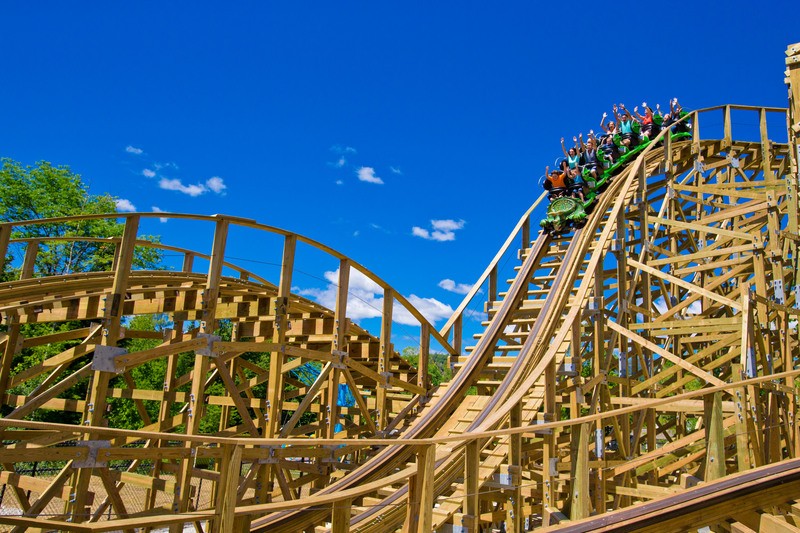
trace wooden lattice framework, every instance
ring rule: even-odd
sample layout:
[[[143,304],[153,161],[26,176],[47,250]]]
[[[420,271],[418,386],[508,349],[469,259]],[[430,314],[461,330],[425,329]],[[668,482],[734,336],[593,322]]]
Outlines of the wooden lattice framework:
[[[478,531],[503,524],[508,532],[537,528],[573,531],[640,530],[793,531],[800,526],[800,443],[796,381],[800,376],[797,317],[798,167],[800,44],[787,49],[790,109],[724,106],[691,113],[693,140],[653,145],[612,182],[583,229],[559,238],[531,235],[532,205],[450,321],[438,332],[393,289],[351,259],[301,236],[232,217],[199,217],[216,224],[208,274],[192,273],[193,252],[171,248],[186,255],[182,272],[131,272],[140,214],[128,215],[112,272],[35,278],[32,267],[39,242],[29,240],[20,280],[0,285],[0,307],[6,326],[0,370],[3,417],[0,477],[24,516],[0,515],[0,523],[15,527],[105,531],[193,524],[204,531]],[[426,376],[398,358],[390,344],[394,301],[421,321],[421,370],[432,341],[449,353],[457,373],[451,381],[431,391]],[[225,243],[231,225],[278,233],[284,237],[281,274],[274,284],[224,262]],[[330,311],[291,292],[293,260],[298,242],[323,250],[340,261],[337,303]],[[381,332],[376,338],[347,320],[347,285],[351,266],[380,284],[385,296]],[[116,350],[121,339],[156,335],[127,329],[123,317],[168,312],[175,325],[157,348],[128,354]],[[105,404],[114,397],[134,402],[146,423],[142,431],[127,431],[104,427]],[[164,390],[138,390],[128,372],[148,360],[168,360]],[[484,296],[487,318],[475,345],[462,350],[463,321],[469,304]],[[20,351],[66,338],[76,345],[28,369],[15,366]],[[67,333],[20,338],[24,323],[88,321]],[[47,481],[14,472],[20,464],[37,460],[61,461],[62,470]],[[23,418],[41,409],[57,409],[80,414],[76,425],[28,421]],[[758,123],[758,141],[738,141],[732,113],[747,113]],[[311,386],[292,379],[290,370],[308,360],[325,365]],[[221,426],[213,434],[198,431],[209,404],[222,406]],[[768,129],[768,115],[787,117],[788,143],[772,142],[784,133]],[[501,289],[502,259],[515,254],[520,260],[505,290]],[[64,390],[91,379],[85,401],[63,400]],[[212,336],[221,318],[234,322],[234,339],[224,342]],[[356,406],[337,408],[339,383],[356,391]],[[721,119],[723,138],[705,137],[703,125]],[[0,226],[0,248],[8,248],[14,224]],[[269,365],[255,365],[248,354],[270,352]],[[194,362],[188,374],[174,374],[182,357]],[[159,417],[152,420],[142,402],[159,402]],[[39,379],[26,395],[11,394],[12,388]],[[142,491],[145,504],[133,509],[128,495]],[[208,393],[215,381],[225,384],[225,393]],[[266,397],[255,397],[252,390],[266,382]],[[224,269],[237,269],[239,277],[223,276]],[[123,471],[108,466],[126,460]],[[198,467],[210,458],[214,468]]]

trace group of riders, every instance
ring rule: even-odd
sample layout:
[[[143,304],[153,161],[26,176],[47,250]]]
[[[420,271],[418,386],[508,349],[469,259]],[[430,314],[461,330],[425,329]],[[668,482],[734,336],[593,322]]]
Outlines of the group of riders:
[[[623,104],[613,106],[614,120],[607,122],[608,114],[604,112],[600,124],[602,132],[597,137],[591,129],[584,144],[583,134],[573,137],[574,146],[567,149],[561,137],[561,144],[565,158],[559,161],[557,170],[546,167],[544,188],[550,192],[549,196],[550,200],[563,196],[570,196],[585,202],[585,195],[590,187],[586,180],[596,182],[607,168],[612,166],[626,153],[634,149],[640,144],[656,137],[662,129],[671,127],[674,133],[689,132],[689,126],[686,121],[676,124],[685,114],[675,97],[670,103],[670,112],[662,116],[660,105],[656,105],[656,113],[643,101],[644,116],[638,113],[638,106],[633,109],[632,115]]]

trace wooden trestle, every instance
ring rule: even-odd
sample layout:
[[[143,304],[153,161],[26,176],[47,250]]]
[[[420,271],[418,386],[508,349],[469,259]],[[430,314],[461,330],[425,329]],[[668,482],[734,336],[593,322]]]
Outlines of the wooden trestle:
[[[800,531],[800,446],[797,381],[800,377],[798,330],[798,140],[800,125],[800,43],[787,49],[790,109],[725,105],[690,113],[694,138],[676,143],[663,136],[612,181],[583,227],[563,236],[532,235],[532,214],[541,197],[522,218],[467,298],[439,332],[400,294],[353,260],[305,237],[238,218],[156,214],[214,223],[214,241],[209,255],[165,246],[185,257],[181,271],[140,272],[131,268],[137,232],[143,214],[113,215],[127,219],[112,271],[36,278],[33,267],[40,240],[27,240],[20,280],[0,284],[0,312],[7,330],[1,341],[0,388],[0,483],[5,485],[1,523],[14,530],[128,531],[192,525],[199,531],[339,532],[520,531],[532,530],[601,531]],[[225,260],[226,241],[238,227],[282,237],[281,273],[272,283]],[[339,262],[338,293],[332,310],[291,292],[297,246],[309,246]],[[381,332],[375,337],[346,318],[349,274],[358,270],[379,285],[385,294]],[[391,345],[392,317],[402,311],[420,321],[420,370],[401,359]],[[144,427],[136,431],[107,427],[109,400],[131,402],[139,411]],[[425,364],[431,346],[448,354],[456,373],[451,381],[431,390]],[[156,359],[166,361],[163,388],[148,391],[134,382],[132,370]],[[468,307],[484,298],[485,320],[473,346],[461,346]],[[129,330],[129,316],[168,314],[173,329],[158,333]],[[43,360],[20,364],[25,349],[67,340],[72,346]],[[23,339],[24,324],[62,324],[69,321],[75,328]],[[757,123],[757,139],[739,142],[733,114]],[[117,345],[130,337],[161,340],[156,348],[129,353]],[[309,385],[291,372],[311,360],[320,364],[319,376]],[[48,478],[30,476],[23,468],[38,460],[58,466]],[[12,245],[14,224],[0,225],[0,253]],[[49,410],[63,411],[72,425],[37,421]],[[233,339],[224,341],[214,335],[221,319],[233,322]],[[339,384],[355,393],[354,407],[338,407]],[[787,120],[789,135],[768,128],[770,114]],[[64,392],[83,383],[88,393],[83,400],[68,399]],[[219,425],[212,432],[203,424],[212,408],[219,409]],[[712,122],[723,122],[722,139],[703,133]],[[511,277],[500,267],[509,256],[519,261]],[[196,257],[208,262],[208,273],[193,272]]]

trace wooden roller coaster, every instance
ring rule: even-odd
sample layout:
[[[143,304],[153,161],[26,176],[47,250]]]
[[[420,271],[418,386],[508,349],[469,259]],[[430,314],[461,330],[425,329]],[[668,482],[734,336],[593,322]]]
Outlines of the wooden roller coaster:
[[[0,306],[5,332],[0,340],[1,526],[8,530],[169,531],[359,532],[600,531],[800,531],[800,439],[797,386],[800,376],[798,326],[798,145],[800,123],[800,43],[786,50],[790,109],[728,105],[691,112],[692,139],[674,142],[663,132],[601,195],[585,225],[567,235],[530,237],[531,216],[544,194],[523,216],[485,272],[444,327],[437,331],[411,303],[368,269],[332,249],[297,234],[236,217],[151,214],[104,215],[126,220],[122,238],[94,239],[116,249],[111,271],[43,277],[35,269],[37,254],[55,238],[13,239],[15,228],[65,219],[1,224],[1,257],[12,246],[25,250],[18,280],[0,283]],[[149,215],[214,226],[210,254],[137,240],[140,221]],[[338,264],[335,305],[330,310],[291,291],[301,246]],[[226,258],[226,243],[243,234],[282,239],[279,274],[272,283]],[[374,282],[383,293],[380,334],[374,336],[348,319],[348,287],[354,271]],[[390,338],[398,314],[420,323],[419,366],[415,368],[395,352]],[[138,246],[153,246],[184,257],[179,271],[138,271],[131,267]],[[456,375],[448,382],[432,388],[427,371],[431,345],[448,354]],[[486,318],[473,346],[464,346],[463,332],[470,305],[485,297]],[[108,423],[112,408],[132,407],[141,419],[141,430],[119,429]],[[142,315],[168,315],[171,328],[159,331],[137,330],[131,318]],[[757,118],[757,139],[736,140],[732,115]],[[704,137],[704,125],[721,117],[723,138]],[[770,131],[768,116],[786,117],[789,135]],[[158,387],[145,387],[134,378],[143,371],[157,374]],[[51,465],[52,474],[38,477],[25,466],[41,461]],[[35,347],[62,347],[40,360],[25,356]],[[500,279],[508,257],[519,261],[505,287]],[[150,341],[146,349],[130,349],[133,338]],[[220,333],[220,323],[230,324],[230,338]]]

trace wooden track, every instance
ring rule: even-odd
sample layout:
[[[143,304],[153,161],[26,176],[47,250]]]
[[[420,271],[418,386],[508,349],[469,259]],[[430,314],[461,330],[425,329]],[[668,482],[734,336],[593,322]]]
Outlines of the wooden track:
[[[193,526],[202,531],[336,532],[541,530],[592,531],[796,531],[800,526],[800,442],[796,385],[800,375],[797,319],[798,217],[797,135],[800,101],[790,98],[790,109],[725,106],[692,112],[693,140],[652,145],[611,182],[583,228],[564,236],[531,235],[531,206],[452,318],[437,332],[400,293],[352,259],[303,236],[235,217],[157,214],[215,226],[211,254],[163,246],[185,257],[180,271],[144,272],[130,269],[137,234],[142,214],[127,215],[124,237],[109,240],[117,249],[112,271],[41,278],[33,270],[35,256],[47,241],[11,239],[16,224],[0,225],[0,252],[17,245],[27,250],[19,280],[0,284],[0,313],[8,330],[0,341],[0,440],[4,504],[19,510],[0,514],[0,523],[16,531],[30,528],[108,531]],[[331,310],[292,292],[298,244],[339,263],[337,302]],[[272,282],[225,259],[227,240],[241,230],[279,237],[279,275]],[[381,333],[373,335],[346,319],[348,284],[352,269],[374,281],[384,293]],[[420,322],[420,369],[401,359],[391,345],[393,319],[402,312]],[[449,354],[456,375],[434,390],[424,370],[431,345]],[[107,427],[107,406],[132,405],[143,419],[140,431]],[[174,327],[161,333],[129,329],[130,316],[167,314]],[[469,310],[482,302],[487,316],[473,346],[466,346],[462,334]],[[132,377],[153,361],[163,363],[163,389],[138,387]],[[800,44],[787,50],[787,84],[800,89]],[[757,123],[757,140],[738,141],[732,114]],[[769,115],[788,118],[789,143],[773,142],[786,134],[767,128]],[[57,467],[49,478],[30,476],[26,465],[46,460]],[[28,349],[69,342],[41,360],[22,360]],[[117,346],[135,338],[154,340],[152,349],[128,353]],[[321,369],[312,383],[303,382],[292,372],[311,361]],[[213,337],[221,320],[232,321],[232,340]],[[340,384],[356,394],[354,406],[339,406]],[[722,138],[704,134],[704,124],[722,122]],[[62,423],[41,422],[52,410],[63,412]],[[208,262],[208,272],[194,272],[195,259]],[[501,267],[509,257],[518,262],[510,274]],[[75,386],[86,395],[74,400]]]

